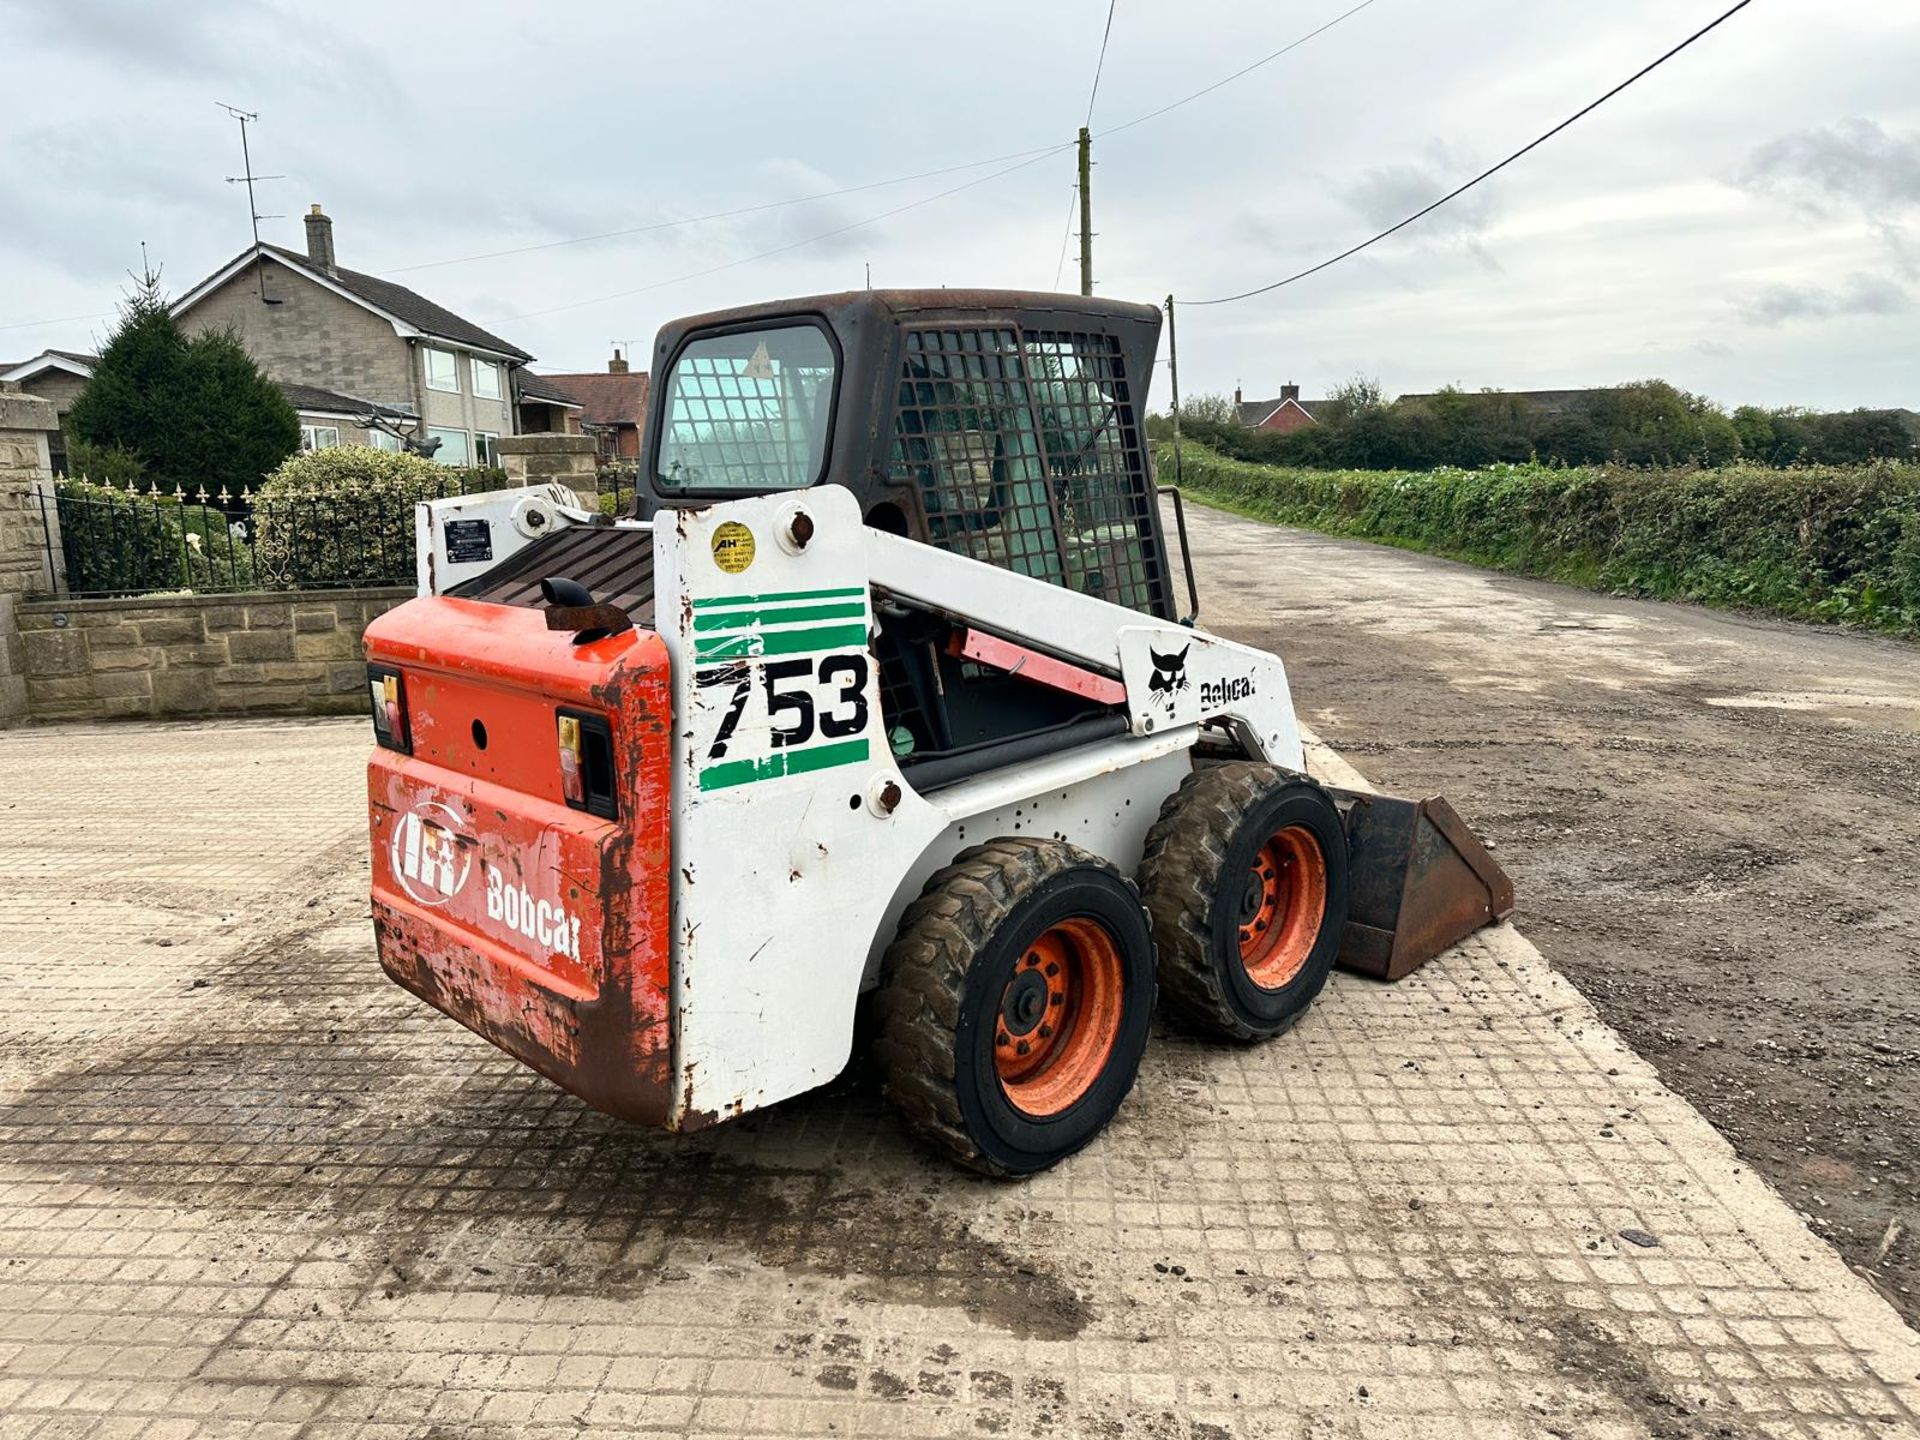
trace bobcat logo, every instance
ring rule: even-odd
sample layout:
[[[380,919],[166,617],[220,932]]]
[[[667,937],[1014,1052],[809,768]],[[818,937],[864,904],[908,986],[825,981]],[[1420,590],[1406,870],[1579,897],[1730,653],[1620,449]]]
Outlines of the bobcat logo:
[[[1176,654],[1164,654],[1150,648],[1149,652],[1154,668],[1149,683],[1149,692],[1163,704],[1168,714],[1172,715],[1175,709],[1175,696],[1189,687],[1189,681],[1186,674],[1186,663],[1191,647],[1190,643]]]

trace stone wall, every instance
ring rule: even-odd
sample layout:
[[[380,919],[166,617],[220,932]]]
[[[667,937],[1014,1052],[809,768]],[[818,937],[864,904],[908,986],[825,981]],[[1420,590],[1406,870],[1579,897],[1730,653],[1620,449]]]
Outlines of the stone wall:
[[[44,529],[41,520],[39,487],[49,484],[47,440],[57,426],[55,407],[49,401],[11,390],[0,391],[0,727],[24,717],[28,699],[25,653],[16,625],[17,602],[23,594],[51,590]]]
[[[33,719],[356,713],[367,709],[361,635],[369,621],[413,595],[410,586],[359,590],[24,602],[14,605],[28,716]]]
[[[511,486],[530,486],[555,482],[570,488],[591,506],[598,496],[598,466],[597,443],[592,436],[545,432],[504,437],[496,443],[499,459]]]

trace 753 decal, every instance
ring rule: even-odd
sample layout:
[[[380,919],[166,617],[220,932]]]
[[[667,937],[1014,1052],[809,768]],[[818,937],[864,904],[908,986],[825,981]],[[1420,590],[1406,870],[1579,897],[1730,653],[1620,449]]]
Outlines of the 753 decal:
[[[696,670],[694,743],[700,790],[708,791],[866,760],[870,752],[872,660],[864,650],[835,652],[718,664]]]
[[[708,761],[726,758],[756,688],[766,711],[768,749],[804,745],[816,738],[842,739],[864,733],[869,721],[869,703],[865,692],[871,664],[865,653],[842,653],[712,668],[698,673],[696,684],[704,690],[723,686],[731,692],[718,728],[705,753]]]

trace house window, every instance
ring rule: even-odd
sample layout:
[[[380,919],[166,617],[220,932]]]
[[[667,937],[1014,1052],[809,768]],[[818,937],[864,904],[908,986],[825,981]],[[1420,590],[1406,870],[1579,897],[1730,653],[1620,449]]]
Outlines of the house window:
[[[339,443],[339,432],[336,426],[301,425],[301,451],[312,451],[337,447]]]
[[[429,389],[442,392],[459,393],[460,389],[456,356],[451,352],[430,347],[425,350],[427,385]]]
[[[475,463],[491,467],[498,464],[495,448],[495,443],[499,437],[497,432],[475,432]]]
[[[426,431],[427,438],[440,441],[440,445],[434,452],[432,458],[443,465],[465,466],[470,463],[469,435],[465,430],[431,428]]]
[[[399,453],[404,446],[399,438],[385,431],[376,429],[369,431],[367,443],[373,448],[392,453]]]
[[[475,357],[471,360],[472,382],[473,393],[477,398],[499,400],[503,395],[501,369],[498,364]]]

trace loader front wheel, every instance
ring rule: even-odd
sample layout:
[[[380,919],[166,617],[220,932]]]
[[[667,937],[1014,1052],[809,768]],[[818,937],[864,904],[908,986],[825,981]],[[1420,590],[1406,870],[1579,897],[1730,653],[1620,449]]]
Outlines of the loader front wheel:
[[[1158,951],[1160,989],[1169,1010],[1188,1023],[1242,1041],[1271,1037],[1289,1028],[1320,991],[1337,957],[1348,908],[1348,854],[1343,820],[1329,795],[1311,781],[1263,764],[1236,762],[1197,770],[1169,797],[1148,837],[1139,875]]]
[[[879,1032],[874,1045],[888,1095],[912,1129],[975,1169],[998,1175],[1024,1175],[1049,1167],[1082,1147],[1103,1129],[1131,1088],[1145,1047],[1155,991],[1152,943],[1145,913],[1134,887],[1107,862],[1063,842],[1010,837],[970,849],[937,874],[907,911],[886,960],[876,1006]]]

